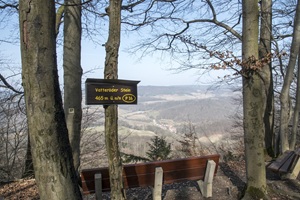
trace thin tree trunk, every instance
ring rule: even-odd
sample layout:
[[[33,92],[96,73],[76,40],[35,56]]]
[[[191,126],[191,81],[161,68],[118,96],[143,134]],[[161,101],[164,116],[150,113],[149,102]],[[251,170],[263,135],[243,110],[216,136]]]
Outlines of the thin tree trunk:
[[[264,116],[265,134],[265,149],[269,156],[273,157],[275,156],[274,149],[275,145],[274,124],[274,98],[273,85],[272,68],[271,59],[268,65],[268,62],[263,66],[261,74],[263,78],[264,84],[264,93],[266,100]],[[261,3],[261,20],[260,33],[259,54],[259,58],[261,59],[270,57],[271,51],[272,24],[272,0],[262,0]]]
[[[21,0],[19,5],[21,42],[22,70],[22,78],[24,90],[29,133],[30,137],[32,155],[35,172],[35,176],[38,187],[40,199],[45,200],[71,200],[81,199],[81,194],[77,183],[76,174],[73,164],[72,156],[62,104],[62,99],[59,86],[56,56],[55,23],[55,4],[54,0]]]
[[[123,187],[122,172],[122,166],[119,149],[118,142],[118,109],[117,105],[111,105],[107,106],[104,106],[105,110],[105,141],[109,164],[110,179],[111,191],[111,199],[116,200],[120,200],[124,199]],[[109,17],[109,33],[108,40],[105,46],[106,48],[106,54],[104,75],[105,79],[118,79],[118,55],[120,43],[121,19],[121,10],[122,0],[110,0],[110,4],[107,10]]]
[[[294,25],[293,38],[290,52],[290,56],[286,74],[284,78],[284,81],[280,96],[281,109],[280,112],[280,131],[281,147],[280,152],[283,153],[288,150],[289,150],[289,142],[288,138],[289,130],[288,126],[291,118],[290,92],[290,88],[293,78],[294,71],[298,54],[299,54],[300,38],[300,4],[298,0],[295,16]]]
[[[264,123],[263,119],[264,113],[265,99],[263,82],[258,70],[253,70],[252,67],[257,67],[254,62],[249,62],[250,58],[258,59],[258,21],[259,15],[257,2],[244,0],[243,3],[243,29],[242,52],[243,61],[249,63],[243,67],[244,74],[243,81],[243,91],[244,133],[246,164],[247,188],[243,199],[260,199],[265,197],[267,188],[266,181],[266,174],[264,160]]]
[[[297,136],[299,120],[300,104],[300,57],[298,54],[298,70],[297,81],[296,98],[295,106],[294,111],[293,122],[292,131],[292,135],[290,145],[290,149],[292,150],[296,149],[295,148],[297,140]]]
[[[79,170],[80,162],[80,141],[82,113],[82,108],[81,106],[82,98],[81,77],[82,79],[81,56],[81,5],[80,7],[81,0],[65,0],[64,28],[64,46],[63,57],[64,79],[64,109],[67,125],[70,143],[72,148],[74,166],[77,171]]]
[[[22,176],[22,178],[31,177],[29,176],[34,176],[34,171],[32,158],[31,149],[30,140],[29,131],[28,134],[27,149],[26,154],[25,167],[24,172]]]

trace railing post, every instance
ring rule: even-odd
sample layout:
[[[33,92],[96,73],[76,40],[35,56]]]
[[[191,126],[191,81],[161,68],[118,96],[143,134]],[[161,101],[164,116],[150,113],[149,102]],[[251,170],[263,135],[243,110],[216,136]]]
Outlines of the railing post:
[[[199,187],[203,196],[206,197],[212,197],[212,185],[214,174],[215,169],[216,167],[216,163],[212,160],[208,160],[206,168],[205,173],[204,181],[200,180],[198,182]]]
[[[98,173],[94,175],[95,183],[95,192],[96,200],[102,200],[102,177],[101,173]]]
[[[162,167],[156,167],[155,170],[155,178],[154,187],[152,195],[153,195],[153,200],[161,200],[162,198],[162,193],[163,177],[163,171]]]

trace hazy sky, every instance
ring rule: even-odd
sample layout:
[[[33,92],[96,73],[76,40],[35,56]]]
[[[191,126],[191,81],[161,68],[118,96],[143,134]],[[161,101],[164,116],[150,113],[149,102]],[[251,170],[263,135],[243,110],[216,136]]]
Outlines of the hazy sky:
[[[195,85],[207,83],[213,79],[216,80],[216,73],[214,72],[199,79],[199,72],[195,71],[189,71],[177,73],[174,71],[169,70],[169,58],[164,58],[165,60],[161,59],[158,55],[144,57],[142,60],[139,60],[139,53],[135,56],[127,53],[125,49],[130,47],[130,43],[134,43],[136,38],[121,37],[121,46],[119,54],[119,70],[118,75],[119,79],[134,80],[142,81],[138,85],[155,85],[159,86],[180,85]],[[85,74],[83,82],[87,78],[103,78],[105,51],[104,47],[85,40],[83,38],[82,45],[82,66],[84,73],[95,68],[99,68],[91,73]],[[18,45],[13,45],[5,43],[1,43],[0,51],[1,57],[7,58],[12,60],[13,66],[21,68],[20,49]],[[57,51],[59,74],[61,81],[62,79],[62,47],[60,46]],[[9,32],[2,29],[0,32],[3,38],[9,37]]]
[[[140,60],[132,54],[126,53],[124,49],[121,49],[119,53],[119,58],[118,75],[119,79],[140,80],[140,85],[191,85],[198,84],[197,80],[198,78],[195,71],[190,71],[178,73],[167,69],[168,68],[167,63],[154,56],[150,56],[146,57]],[[99,47],[95,48],[95,45],[85,44],[82,48],[82,66],[84,70],[90,68],[100,67],[100,69],[95,71],[95,73],[91,73],[87,75],[90,78],[103,78],[103,71],[105,55],[105,47]]]
[[[217,79],[216,77],[224,72],[213,72],[204,76],[199,77],[199,72],[195,70],[191,70],[179,73],[175,71],[170,70],[169,58],[162,59],[157,55],[143,57],[141,60],[139,58],[140,54],[134,55],[127,53],[125,49],[130,47],[129,43],[123,41],[123,45],[121,44],[119,55],[118,76],[119,79],[136,80],[142,81],[138,85],[155,85],[159,86],[180,85],[195,85],[207,83]],[[99,46],[95,47],[95,44],[91,44],[90,42],[83,42],[82,49],[82,66],[85,71],[91,68],[100,67],[100,69],[96,70],[95,69],[95,73],[90,73],[86,76],[90,78],[103,78],[103,73],[105,54],[105,47]]]
[[[144,36],[148,33],[142,33],[127,32],[124,30],[121,34],[121,48],[119,54],[119,66],[118,75],[119,79],[137,80],[141,81],[139,85],[159,85],[163,86],[174,85],[194,85],[211,83],[218,80],[217,76],[223,76],[225,73],[221,71],[215,71],[200,77],[200,71],[189,71],[177,73],[168,69],[172,66],[170,66],[168,57],[161,59],[160,55],[148,56],[144,57],[140,62],[139,59],[140,54],[137,52],[136,56],[128,54],[125,49],[138,42],[141,35]],[[103,78],[105,54],[105,49],[102,45],[97,45],[83,38],[82,43],[82,66],[84,73],[92,69],[99,68],[92,73],[84,74],[84,78]],[[6,16],[6,23],[1,20],[0,27],[0,41],[2,40],[11,39],[12,37],[17,37],[18,29],[18,16],[13,14],[12,18]],[[12,60],[15,67],[21,68],[20,51],[19,46],[0,42],[0,58],[8,58]],[[60,45],[57,51],[59,74],[61,80],[62,78],[62,48]],[[107,31],[105,27],[99,35],[93,36],[95,40],[100,40],[105,44]],[[63,26],[61,26],[60,34],[62,34]],[[100,25],[104,25],[107,26],[107,22]],[[63,43],[61,37],[59,43]]]

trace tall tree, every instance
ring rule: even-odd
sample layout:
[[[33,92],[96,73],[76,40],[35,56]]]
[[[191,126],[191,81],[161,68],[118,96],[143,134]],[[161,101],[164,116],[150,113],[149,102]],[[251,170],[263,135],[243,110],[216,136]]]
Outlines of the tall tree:
[[[30,140],[29,131],[28,133],[27,147],[26,154],[25,167],[24,172],[22,176],[23,178],[28,177],[34,176],[34,171],[32,159],[31,150]],[[64,6],[62,6],[57,10],[56,19],[56,36],[58,33],[59,27],[61,23],[61,19],[63,14],[64,8]]]
[[[123,17],[127,24],[131,25],[134,30],[142,30],[141,26],[148,28],[153,34],[145,39],[143,43],[138,44],[134,51],[140,48],[145,49],[142,52],[160,51],[169,52],[171,56],[181,64],[177,69],[182,71],[190,69],[198,69],[204,73],[211,69],[209,65],[216,69],[225,69],[232,68],[234,74],[239,74],[239,70],[229,63],[240,56],[236,55],[229,58],[226,63],[222,61],[229,55],[223,52],[231,51],[235,54],[239,52],[239,45],[242,39],[241,23],[241,1],[235,1],[219,0],[213,1],[209,0],[197,1],[153,1],[142,2],[148,4],[144,10],[135,8],[128,14],[133,17],[138,16],[139,18],[133,21],[131,17]],[[271,51],[271,36],[273,28],[273,34],[272,41],[277,53],[287,52],[290,41],[293,25],[296,1],[292,0],[281,0],[275,1],[263,0],[257,2],[262,6],[258,9],[261,13],[259,56],[261,59],[268,58]],[[281,89],[281,80],[285,73],[284,67],[286,63],[283,56],[273,57],[272,64],[265,62],[261,75],[265,82],[264,95],[266,95],[266,107],[264,117],[265,135],[266,149],[269,155],[273,156],[279,154],[274,152],[275,139],[274,124],[274,95],[273,90]],[[292,116],[291,111],[292,105],[289,100],[283,100],[287,103],[283,104],[282,115],[283,123],[280,127],[281,138],[283,138],[282,147],[288,146],[287,136],[288,130],[288,124]],[[271,69],[276,70],[274,74],[276,78],[274,84]],[[229,80],[228,77],[233,77],[225,75],[223,80]],[[282,98],[287,96],[284,91]],[[189,15],[184,14],[189,10]],[[199,12],[199,10],[205,10],[205,12]],[[159,11],[160,15],[156,15]]]
[[[265,133],[265,147],[268,154],[273,157],[275,156],[274,151],[275,144],[274,143],[275,139],[274,134],[274,98],[273,85],[272,70],[272,66],[271,61],[264,63],[261,74],[264,82],[263,87],[265,87],[263,95],[265,95],[266,102],[265,109],[264,117]],[[272,29],[272,0],[262,0],[260,6],[261,15],[260,16],[260,20],[261,24],[260,29],[259,52],[259,57],[262,61],[262,59],[269,59],[271,55],[271,51]]]
[[[280,102],[281,106],[280,115],[280,138],[281,143],[280,148],[281,146],[280,152],[283,153],[289,149],[290,148],[289,143],[288,133],[289,131],[288,126],[292,115],[290,95],[290,87],[293,80],[294,75],[294,71],[297,59],[298,53],[299,55],[300,39],[300,2],[298,1],[297,0],[296,14],[295,12],[294,26],[292,44],[290,48],[290,54],[289,61],[284,79],[284,80],[280,96]]]
[[[55,0],[21,0],[19,5],[20,13],[19,21],[20,25],[20,37],[22,65],[22,77],[28,122],[28,127],[30,134],[31,149],[36,179],[41,199],[81,199],[81,194],[77,183],[76,174],[73,164],[71,148],[70,147],[66,123],[62,105],[62,99],[58,79],[57,62],[56,57],[55,12]]]
[[[247,187],[245,194],[244,199],[259,199],[264,198],[267,190],[266,179],[266,174],[264,160],[264,123],[263,119],[264,115],[265,97],[263,89],[263,81],[261,77],[260,66],[258,66],[258,42],[259,10],[257,1],[253,1],[243,0],[242,4],[243,14],[243,31],[242,48],[243,70],[243,93],[244,137],[245,149],[246,165]]]
[[[70,143],[72,148],[73,158],[75,169],[78,170],[80,165],[80,137],[81,129],[82,109],[81,104],[82,100],[81,77],[82,79],[81,56],[81,0],[65,0],[64,17],[64,37],[63,58],[64,80],[64,108],[68,131]]]
[[[124,199],[123,189],[122,170],[122,166],[119,148],[118,143],[118,109],[117,105],[110,105],[108,106],[104,106],[105,110],[105,140],[108,159],[110,176],[111,194],[111,199],[118,200]],[[118,79],[118,58],[120,42],[121,20],[121,10],[122,0],[110,0],[109,6],[106,10],[109,17],[109,32],[108,39],[105,45],[106,53],[104,75],[105,79]]]
[[[298,59],[297,66],[298,64],[297,71],[298,69],[297,78],[297,84],[296,95],[296,99],[295,106],[293,114],[293,121],[291,135],[292,135],[289,147],[291,148],[289,149],[295,149],[297,140],[298,127],[299,121],[300,103],[300,69],[299,71],[300,65],[300,57],[298,53]]]

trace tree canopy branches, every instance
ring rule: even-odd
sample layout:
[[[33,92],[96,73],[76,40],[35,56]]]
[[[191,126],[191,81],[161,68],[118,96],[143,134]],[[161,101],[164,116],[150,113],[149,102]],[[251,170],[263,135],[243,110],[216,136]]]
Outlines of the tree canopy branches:
[[[19,9],[19,4],[17,2],[19,1],[15,1],[9,2],[11,1],[6,1],[0,0],[0,9],[12,8],[16,10],[17,12]]]
[[[7,82],[6,78],[0,73],[0,80],[1,80],[3,84],[4,85],[0,84],[0,87],[6,88],[18,94],[22,94],[25,92],[21,91],[17,90],[17,89]]]

